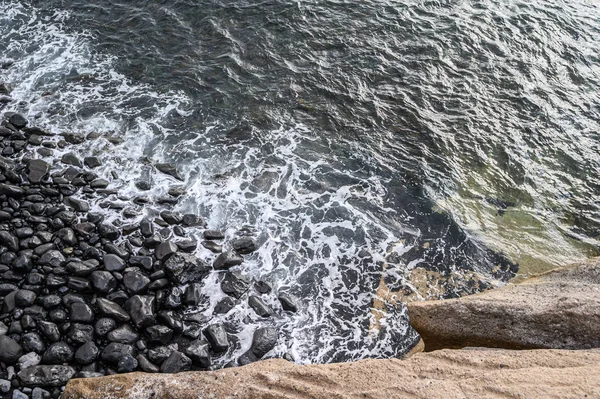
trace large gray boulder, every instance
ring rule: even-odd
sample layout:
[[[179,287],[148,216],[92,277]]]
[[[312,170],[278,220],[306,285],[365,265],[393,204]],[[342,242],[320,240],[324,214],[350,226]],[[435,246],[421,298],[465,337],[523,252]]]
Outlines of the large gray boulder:
[[[502,288],[456,299],[437,301],[414,302],[407,305],[411,324],[423,338],[426,351],[444,348],[457,348],[477,346],[514,349],[539,348],[572,349],[600,348],[600,258],[595,258],[583,262],[554,270]]]

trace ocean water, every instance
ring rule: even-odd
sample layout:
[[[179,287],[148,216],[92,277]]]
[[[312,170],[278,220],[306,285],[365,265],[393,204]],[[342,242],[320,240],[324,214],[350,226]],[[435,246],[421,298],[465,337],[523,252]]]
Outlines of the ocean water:
[[[203,215],[211,228],[224,230],[228,238],[253,234],[261,244],[260,250],[247,258],[239,271],[299,296],[302,306],[297,314],[278,314],[269,321],[260,320],[243,301],[226,315],[213,316],[214,305],[223,297],[216,272],[202,284],[207,301],[200,309],[211,322],[224,322],[239,341],[218,363],[224,365],[248,349],[254,328],[272,322],[280,332],[279,344],[268,356],[288,356],[301,363],[321,363],[403,355],[417,339],[408,322],[403,301],[407,298],[444,298],[470,293],[564,263],[600,254],[600,6],[594,1],[334,1],[146,1],[10,0],[0,2],[0,81],[12,84],[14,101],[5,110],[23,112],[35,124],[54,132],[98,133],[102,136],[78,146],[78,153],[98,155],[104,163],[100,171],[121,194],[115,200],[127,204],[140,194],[157,200],[174,184],[185,185],[186,196],[174,209]],[[151,169],[150,162],[176,163],[186,180],[183,184]],[[99,202],[93,205],[119,224],[123,216]],[[138,216],[153,215],[166,207],[151,203]],[[151,182],[151,191],[141,191],[135,184],[140,178]],[[196,254],[210,261],[215,256],[201,248]]]

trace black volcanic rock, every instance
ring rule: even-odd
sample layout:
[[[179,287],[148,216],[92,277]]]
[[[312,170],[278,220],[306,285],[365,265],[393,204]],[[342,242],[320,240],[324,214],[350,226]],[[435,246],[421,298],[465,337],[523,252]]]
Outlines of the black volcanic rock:
[[[70,361],[73,357],[73,351],[67,343],[63,342],[56,342],[51,344],[45,352],[42,357],[42,362],[45,364],[61,364]]]
[[[229,342],[227,334],[225,328],[220,324],[213,324],[205,329],[204,334],[210,344],[212,350],[217,353],[225,352],[229,346]]]
[[[255,239],[248,237],[242,237],[233,240],[230,242],[235,251],[241,254],[248,254],[253,252],[258,249],[258,245]]]
[[[159,171],[163,173],[171,176],[178,180],[182,181],[184,180],[183,178],[175,166],[171,164],[165,163],[158,163],[154,165]]]
[[[259,316],[264,317],[268,317],[273,315],[273,311],[270,306],[265,303],[263,299],[255,295],[251,295],[248,300],[249,305]]]
[[[28,178],[31,183],[36,184],[40,183],[42,179],[46,176],[50,169],[50,164],[42,160],[38,159],[34,159],[29,161],[28,166]]]
[[[138,330],[155,324],[155,318],[153,309],[155,300],[153,296],[148,296],[134,295],[126,301],[124,306],[131,317],[132,321]]]
[[[98,309],[101,314],[115,319],[119,321],[126,322],[130,320],[130,316],[121,306],[114,302],[104,298],[96,298],[96,305]]]
[[[185,354],[195,363],[203,368],[207,368],[211,366],[211,359],[209,350],[210,348],[209,344],[206,340],[198,339],[193,341],[187,346],[185,350]]]
[[[163,373],[176,373],[184,371],[190,371],[192,364],[192,360],[188,357],[182,353],[178,351],[174,351],[161,365],[160,370]]]
[[[168,260],[164,262],[163,269],[168,277],[176,284],[186,284],[184,283],[199,281],[207,275],[210,269],[210,267],[200,259],[193,256],[193,255],[181,253],[177,253],[171,256],[170,256]]]
[[[284,310],[292,312],[297,312],[297,311],[299,307],[298,303],[298,299],[294,296],[286,292],[280,292],[278,298]]]
[[[239,265],[243,263],[243,258],[231,250],[227,252],[223,253],[218,256],[213,263],[213,268],[216,270],[226,270],[232,267]]]
[[[26,386],[61,386],[66,384],[70,378],[71,378],[75,375],[76,371],[73,367],[58,365],[37,365],[39,366],[34,366],[21,370],[18,374],[19,380]]]
[[[0,362],[2,362],[11,365],[16,363],[19,358],[23,354],[23,350],[21,346],[13,339],[5,335],[0,335]]]
[[[248,278],[238,272],[227,272],[224,278],[221,283],[221,288],[223,292],[229,295],[239,299],[249,288],[250,282]]]

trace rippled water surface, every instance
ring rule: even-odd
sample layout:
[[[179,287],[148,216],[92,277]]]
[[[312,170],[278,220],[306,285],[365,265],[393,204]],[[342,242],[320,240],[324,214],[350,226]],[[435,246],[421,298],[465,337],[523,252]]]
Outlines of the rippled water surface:
[[[304,301],[298,315],[281,315],[274,320],[282,334],[274,355],[290,354],[297,362],[327,362],[382,356],[400,356],[415,340],[401,303],[404,297],[448,297],[473,292],[511,278],[600,253],[600,6],[594,1],[265,1],[94,1],[47,0],[30,2],[4,1],[0,3],[0,55],[15,64],[0,72],[0,79],[12,83],[19,105],[10,105],[52,131],[98,132],[124,140],[115,146],[102,139],[88,143],[85,149],[105,159],[104,173],[118,172],[113,185],[129,196],[139,195],[135,179],[151,179],[153,196],[163,195],[173,181],[150,170],[143,158],[177,163],[185,175],[187,196],[177,209],[198,212],[207,218],[211,228],[226,229],[230,238],[241,231],[258,236],[263,246],[241,266],[244,273],[271,281],[276,289],[290,289]],[[253,327],[262,323],[243,302],[221,319],[240,337],[240,347],[223,358],[223,363],[242,353]],[[221,296],[216,273],[205,282],[204,291],[210,299],[207,316]]]

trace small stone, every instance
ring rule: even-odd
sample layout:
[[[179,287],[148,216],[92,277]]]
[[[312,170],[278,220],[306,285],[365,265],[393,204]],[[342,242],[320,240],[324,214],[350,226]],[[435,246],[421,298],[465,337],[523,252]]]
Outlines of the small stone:
[[[91,325],[76,323],[72,323],[69,329],[68,336],[74,343],[82,344],[88,341],[93,340],[94,336],[94,329]]]
[[[138,361],[139,366],[142,371],[152,373],[158,373],[160,370],[157,366],[150,362],[145,356],[140,354],[136,358]]]
[[[16,252],[19,250],[19,243],[18,238],[6,231],[0,231],[0,245],[4,246],[4,247],[8,248],[9,251]]]
[[[190,253],[194,251],[197,247],[197,243],[195,240],[187,239],[185,240],[181,240],[176,242],[176,244],[181,251],[183,252]]]
[[[221,253],[222,251],[222,246],[212,241],[202,241],[202,246],[214,253]]]
[[[35,352],[29,352],[18,359],[17,365],[19,369],[23,369],[28,367],[35,366],[41,363],[41,357]]]
[[[196,306],[200,304],[202,297],[201,289],[201,285],[196,283],[190,283],[187,287],[184,293],[184,303],[189,306]]]
[[[20,381],[26,386],[62,386],[66,384],[70,378],[72,378],[75,373],[75,369],[69,366],[51,365],[38,365],[21,370],[18,374]]]
[[[116,342],[124,344],[132,344],[136,342],[139,336],[132,328],[132,327],[127,324],[125,324],[111,331],[107,336],[108,340],[112,342]]]
[[[111,272],[105,271],[93,271],[90,278],[92,285],[96,290],[102,293],[108,293],[114,290],[117,286],[117,282]]]
[[[90,208],[89,204],[85,201],[71,197],[66,197],[64,200],[65,205],[66,205],[72,208],[77,212],[87,212],[91,209]]]
[[[101,166],[102,164],[98,158],[93,156],[89,156],[91,157],[85,157],[84,160],[84,164],[89,168],[95,168]]]
[[[123,322],[126,322],[130,320],[130,316],[121,306],[114,302],[104,298],[97,298],[96,304],[100,313],[107,316]]]
[[[162,211],[160,214],[161,218],[166,222],[171,225],[176,225],[181,223],[183,219],[183,217],[180,213],[176,212],[168,211]]]
[[[165,163],[157,163],[155,166],[159,171],[175,178],[181,181],[185,180],[183,178],[175,166],[171,164]]]
[[[36,295],[33,291],[21,289],[17,291],[14,298],[15,302],[15,306],[23,308],[33,305],[37,296]]]
[[[166,260],[171,256],[176,253],[178,248],[176,244],[170,241],[166,241],[159,245],[156,249],[154,253],[155,257],[160,261],[164,261]]]
[[[249,305],[259,316],[264,317],[269,317],[273,315],[273,311],[270,306],[267,305],[262,298],[254,295],[251,295],[248,300]]]
[[[229,312],[234,307],[236,303],[234,299],[228,296],[220,300],[216,305],[214,310],[215,314],[225,314]]]
[[[69,152],[64,154],[61,159],[61,162],[65,164],[74,166],[80,168],[84,167],[82,162],[73,152]]]
[[[0,361],[9,365],[15,364],[23,353],[23,349],[15,340],[5,335],[0,335]]]
[[[109,318],[100,318],[100,319],[96,321],[94,329],[97,335],[102,337],[106,335],[116,327],[116,323],[113,319]]]
[[[126,354],[123,358],[119,360],[117,367],[117,372],[122,373],[132,372],[136,370],[138,366],[138,362],[136,358],[135,358],[130,354]]]
[[[207,327],[204,333],[213,351],[217,353],[225,352],[229,346],[229,342],[227,334],[225,328],[220,324],[214,324]]]
[[[203,237],[208,240],[217,240],[222,239],[225,237],[223,232],[216,230],[205,230],[203,233]]]
[[[7,393],[10,391],[11,387],[11,383],[9,380],[1,379],[0,380],[0,393]]]
[[[99,350],[95,343],[91,341],[88,341],[78,348],[75,354],[74,358],[77,363],[81,365],[86,365],[91,363],[95,361],[98,355]]]
[[[278,298],[284,310],[292,312],[297,312],[298,308],[299,308],[298,303],[298,299],[294,296],[286,292],[280,292]]]
[[[29,352],[33,351],[39,354],[43,353],[45,351],[46,347],[40,336],[36,332],[32,332],[23,335],[20,342],[24,351]]]
[[[185,350],[185,354],[195,363],[204,368],[209,368],[211,365],[211,359],[209,350],[209,346],[208,342],[201,339],[198,339],[193,341],[189,344]]]
[[[171,256],[170,256],[168,260],[164,262],[163,269],[168,277],[176,284],[185,284],[189,282],[199,281],[207,275],[211,267],[205,263],[200,259],[193,256],[193,255],[181,253],[177,253]]]
[[[149,342],[153,344],[163,344],[163,345],[167,344],[172,341],[173,335],[173,330],[165,326],[160,325],[156,325],[150,327],[145,330],[145,333],[148,338]]]
[[[202,218],[197,215],[193,214],[184,214],[182,220],[182,225],[185,226],[189,227],[194,226],[204,226],[207,224],[206,223]]]
[[[90,323],[94,321],[94,313],[88,305],[84,303],[72,303],[70,309],[70,317],[71,321],[75,322]]]
[[[224,278],[221,283],[221,288],[223,292],[229,295],[239,299],[249,288],[250,282],[247,277],[238,272],[227,272]]]
[[[114,342],[107,345],[101,353],[101,360],[109,364],[116,365],[124,356],[128,355],[133,355],[133,347],[130,345],[122,344]]]
[[[56,233],[58,238],[65,244],[69,246],[74,246],[78,244],[78,240],[73,229],[67,227],[61,229]]]
[[[52,342],[57,342],[60,338],[60,331],[55,323],[44,321],[38,321],[38,327],[44,336],[50,340]]]
[[[255,239],[248,237],[241,237],[231,241],[231,244],[235,251],[241,254],[248,254],[253,252],[258,249],[258,245]]]
[[[254,333],[251,348],[252,353],[259,359],[263,357],[267,353],[274,348],[277,342],[277,330],[273,327],[262,327],[257,329]]]
[[[113,254],[105,254],[103,258],[103,260],[104,266],[107,271],[121,271],[125,269],[125,261],[117,256]]]
[[[22,115],[17,113],[16,113],[9,117],[8,122],[18,129],[22,129],[26,127],[28,123],[27,119]]]
[[[256,282],[254,286],[257,291],[262,294],[266,294],[270,293],[272,289],[271,285],[267,282],[262,280],[260,280]]]
[[[227,252],[223,253],[218,256],[213,263],[213,268],[216,270],[226,270],[232,267],[239,265],[243,263],[243,258],[232,251]]]
[[[125,273],[123,280],[123,284],[127,290],[131,294],[138,294],[143,293],[147,290],[150,283],[150,279],[141,273],[134,271]]]
[[[192,364],[192,360],[188,357],[182,353],[178,351],[174,351],[161,365],[160,370],[163,373],[176,373],[184,371],[190,371]]]
[[[73,358],[73,350],[64,342],[56,342],[51,344],[45,352],[42,357],[43,363],[48,364],[60,364],[65,363],[69,361]]]
[[[38,159],[35,159],[28,162],[28,178],[31,183],[36,184],[40,183],[42,179],[46,176],[50,169],[50,164],[42,160]]]
[[[134,324],[138,330],[155,324],[155,319],[153,311],[154,303],[154,296],[148,296],[134,295],[125,302],[125,308],[131,317]]]

